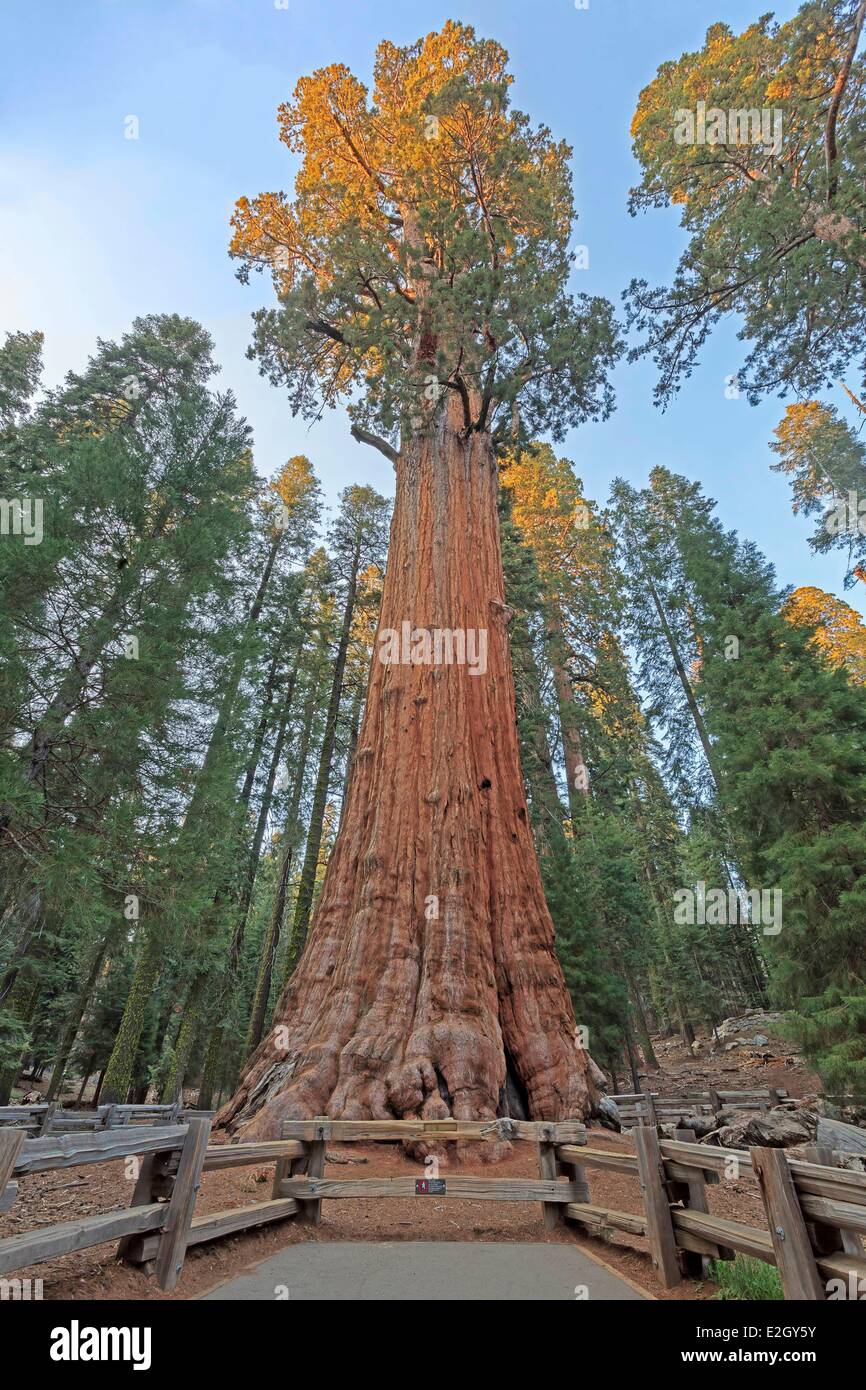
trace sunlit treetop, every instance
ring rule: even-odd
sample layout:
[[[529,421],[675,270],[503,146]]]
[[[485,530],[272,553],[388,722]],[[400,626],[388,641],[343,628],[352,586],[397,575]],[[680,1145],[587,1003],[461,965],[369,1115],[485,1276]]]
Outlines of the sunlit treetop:
[[[770,445],[780,460],[772,467],[791,478],[793,511],[819,516],[809,543],[813,550],[823,552],[837,547],[848,552],[850,569],[845,583],[862,577],[861,569],[866,553],[866,448],[852,428],[833,407],[816,400],[806,400],[790,404],[775,432],[775,442]]]
[[[382,41],[377,50],[372,94],[346,67],[334,64],[298,81],[293,99],[279,108],[280,139],[301,158],[292,200],[277,191],[239,200],[232,221],[231,254],[239,260],[242,280],[254,269],[271,272],[280,307],[258,312],[252,353],[273,381],[287,385],[293,410],[314,419],[327,404],[348,403],[359,437],[370,427],[389,437],[423,426],[442,391],[454,391],[462,403],[465,428],[510,434],[516,400],[525,433],[549,429],[557,436],[573,423],[606,415],[613,405],[607,373],[620,348],[608,301],[567,292],[571,260],[568,244],[574,213],[567,147],[510,106],[507,54],[496,42],[476,39],[472,28],[449,21],[442,30],[404,48]]]
[[[593,504],[584,497],[582,485],[569,459],[557,457],[550,445],[536,442],[522,449],[504,451],[499,475],[510,496],[511,519],[534,554],[538,570],[548,596],[561,612],[573,606],[584,622],[593,604],[611,588],[613,539],[594,514]]]
[[[290,457],[268,484],[263,501],[263,506],[276,530],[290,530],[292,541],[307,539],[315,530],[318,523],[321,501],[319,484],[310,461],[304,454]]]
[[[852,367],[866,378],[863,325],[866,314],[866,60],[858,50],[866,17],[866,0],[808,0],[787,23],[778,25],[767,14],[739,35],[720,22],[709,28],[703,48],[661,65],[654,80],[642,91],[631,129],[643,179],[630,196],[630,212],[676,204],[689,240],[671,285],[653,288],[635,279],[626,294],[630,320],[646,337],[632,355],[652,354],[660,371],[655,398],[664,406],[689,374],[712,327],[729,311],[741,316],[741,336],[752,344],[740,380],[750,399],[789,388],[808,395]]]
[[[860,685],[866,684],[866,629],[859,614],[844,601],[814,586],[794,589],[784,603],[782,610],[784,617],[793,624],[814,628],[811,644],[818,648],[833,666],[844,667],[851,681]]]

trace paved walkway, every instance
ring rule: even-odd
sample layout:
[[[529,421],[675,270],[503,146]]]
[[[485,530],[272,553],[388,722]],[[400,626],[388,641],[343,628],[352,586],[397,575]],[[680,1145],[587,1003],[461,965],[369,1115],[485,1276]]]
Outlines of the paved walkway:
[[[246,1301],[284,1299],[299,1301],[513,1300],[522,1301],[576,1300],[641,1300],[641,1293],[576,1248],[555,1244],[472,1242],[308,1242],[289,1246],[240,1277],[230,1281],[205,1296],[209,1300]]]

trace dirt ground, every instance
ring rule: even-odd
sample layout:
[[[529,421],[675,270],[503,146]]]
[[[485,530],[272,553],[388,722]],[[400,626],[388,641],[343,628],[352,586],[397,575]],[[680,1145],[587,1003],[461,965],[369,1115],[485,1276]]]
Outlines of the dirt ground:
[[[85,1250],[16,1273],[16,1277],[42,1278],[44,1299],[188,1300],[197,1297],[289,1244],[301,1241],[404,1240],[574,1242],[657,1298],[700,1299],[713,1297],[715,1285],[689,1280],[670,1293],[660,1289],[643,1238],[616,1232],[608,1240],[580,1235],[572,1224],[546,1233],[539,1204],[417,1198],[325,1201],[319,1227],[293,1220],[190,1249],[179,1288],[171,1294],[161,1293],[153,1279],[116,1261],[116,1243]],[[695,1057],[677,1039],[656,1042],[661,1071],[647,1079],[660,1094],[677,1095],[685,1088],[741,1089],[776,1085],[798,1098],[815,1092],[817,1081],[785,1045],[774,1038],[759,1054],[712,1052],[706,1039]],[[121,1161],[27,1176],[21,1180],[18,1201],[0,1221],[0,1238],[61,1221],[128,1206],[132,1188]],[[274,1165],[205,1174],[196,1209],[199,1215],[269,1199]],[[422,1175],[423,1169],[393,1144],[364,1146],[351,1144],[330,1146],[326,1174],[333,1177]],[[763,1227],[761,1202],[749,1183],[725,1181],[707,1188],[710,1211]],[[588,1172],[591,1203],[639,1214],[641,1205],[636,1177],[591,1168]],[[511,1156],[495,1167],[496,1176],[537,1177],[536,1154],[531,1144],[514,1144]],[[633,1152],[629,1137],[592,1126],[587,1137],[590,1146],[618,1152]],[[468,1159],[456,1171],[491,1172]],[[339,1159],[364,1160],[349,1165]]]

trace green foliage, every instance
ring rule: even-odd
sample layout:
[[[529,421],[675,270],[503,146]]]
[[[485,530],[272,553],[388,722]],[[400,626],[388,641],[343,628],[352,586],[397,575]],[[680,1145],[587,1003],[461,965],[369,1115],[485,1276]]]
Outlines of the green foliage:
[[[850,426],[833,408],[813,400],[791,403],[775,433],[776,439],[770,446],[780,459],[771,467],[788,475],[791,481],[793,511],[821,515],[810,540],[811,548],[819,554],[838,547],[848,552],[849,564],[846,585],[852,584],[866,556],[866,539],[861,528],[860,502],[866,500],[866,448]]]
[[[863,322],[866,305],[866,204],[864,200],[866,63],[855,54],[863,21],[857,0],[807,0],[789,21],[779,25],[767,14],[737,35],[723,22],[710,26],[702,49],[665,63],[641,94],[631,129],[643,180],[630,196],[630,212],[672,205],[682,208],[682,225],[689,239],[671,285],[654,289],[635,279],[626,293],[629,321],[647,336],[630,357],[651,353],[659,369],[656,401],[666,405],[691,370],[712,328],[729,312],[741,316],[741,336],[751,344],[740,379],[751,401],[784,388],[809,395],[853,366],[864,379]],[[761,136],[729,115],[780,112],[781,138]],[[683,112],[696,116],[699,100],[708,108],[707,141],[687,140]],[[725,115],[717,125],[711,112]]]
[[[244,280],[252,270],[270,270],[281,307],[257,311],[253,352],[272,381],[287,385],[293,410],[315,419],[325,404],[347,401],[356,424],[373,426],[389,437],[426,426],[430,402],[457,391],[470,428],[511,431],[513,403],[519,399],[521,424],[529,434],[547,428],[557,437],[582,419],[604,417],[613,406],[607,372],[622,348],[608,301],[567,292],[573,212],[568,147],[509,106],[507,55],[498,43],[476,38],[472,28],[449,20],[441,30],[401,49],[386,41],[377,48],[373,94],[338,63],[299,80],[293,99],[279,109],[280,139],[301,158],[293,202],[274,192],[237,202],[231,247]]]
[[[776,1301],[784,1298],[779,1274],[775,1267],[763,1261],[740,1255],[732,1261],[711,1261],[710,1276],[719,1286],[715,1298],[724,1301]]]
[[[861,820],[866,774],[866,694],[810,643],[811,631],[786,621],[771,568],[753,546],[726,532],[710,514],[697,486],[655,469],[651,486],[670,503],[684,575],[703,637],[699,694],[721,772],[725,805],[731,808],[750,886],[782,891],[783,923],[780,934],[765,934],[775,997],[791,1014],[792,1031],[833,1090],[866,1089],[866,1042],[862,923],[866,890],[866,837]],[[738,640],[737,658],[731,659],[730,636]]]

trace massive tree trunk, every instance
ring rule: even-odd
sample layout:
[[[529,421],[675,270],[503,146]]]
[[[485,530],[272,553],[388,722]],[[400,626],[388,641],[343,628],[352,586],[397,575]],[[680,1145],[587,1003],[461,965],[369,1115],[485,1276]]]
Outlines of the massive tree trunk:
[[[554,931],[543,893],[520,771],[497,514],[497,466],[488,434],[464,433],[454,392],[429,431],[410,440],[401,455],[379,629],[460,629],[488,634],[486,671],[463,664],[384,664],[375,654],[347,804],[305,951],[275,1010],[271,1030],[246,1067],[238,1091],[220,1113],[219,1122],[254,1137],[277,1136],[282,1119],[326,1114],[336,1117],[488,1118],[504,1112],[506,1071],[519,1080],[535,1118],[585,1116],[595,1096],[589,1055],[576,1046],[574,1012],[554,950]]]

